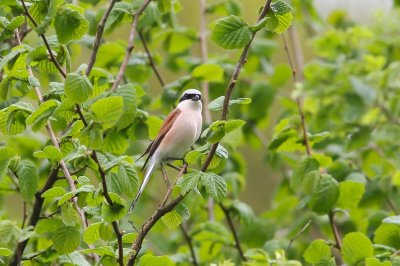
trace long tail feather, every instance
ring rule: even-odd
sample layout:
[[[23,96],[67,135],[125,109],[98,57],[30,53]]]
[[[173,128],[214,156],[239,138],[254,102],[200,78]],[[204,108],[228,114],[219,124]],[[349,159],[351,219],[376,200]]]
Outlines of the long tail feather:
[[[142,193],[150,178],[150,176],[153,170],[156,165],[156,162],[152,160],[151,160],[150,164],[147,169],[144,179],[136,196],[129,209],[129,212],[132,212],[138,200]]]

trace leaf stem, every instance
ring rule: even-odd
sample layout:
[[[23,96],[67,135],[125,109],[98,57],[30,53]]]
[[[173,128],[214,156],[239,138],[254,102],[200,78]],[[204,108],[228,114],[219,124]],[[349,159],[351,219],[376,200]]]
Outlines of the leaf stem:
[[[153,57],[147,45],[145,38],[142,33],[143,32],[138,32],[139,38],[147,55],[149,62],[149,63],[159,82],[163,89],[165,85],[165,84],[164,80],[163,80],[159,71],[153,59]]]

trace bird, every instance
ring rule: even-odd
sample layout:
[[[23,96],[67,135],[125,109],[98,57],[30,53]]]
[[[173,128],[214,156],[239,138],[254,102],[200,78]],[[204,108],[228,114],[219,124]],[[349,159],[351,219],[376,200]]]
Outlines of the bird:
[[[139,159],[147,154],[147,157],[141,171],[146,170],[143,181],[136,196],[129,209],[131,213],[149,180],[152,173],[161,163],[170,161],[183,159],[183,156],[197,140],[201,134],[202,126],[202,111],[201,92],[196,89],[189,89],[184,91],[180,98],[179,103],[175,109],[166,117],[156,137],[149,145],[144,153],[139,158]]]

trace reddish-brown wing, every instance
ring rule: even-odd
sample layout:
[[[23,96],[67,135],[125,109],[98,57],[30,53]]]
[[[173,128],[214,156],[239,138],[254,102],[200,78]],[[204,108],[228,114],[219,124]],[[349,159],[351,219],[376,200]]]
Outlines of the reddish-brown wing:
[[[139,159],[145,155],[148,154],[148,155],[144,164],[142,168],[142,172],[146,166],[150,158],[154,153],[164,138],[165,136],[171,128],[173,124],[178,117],[181,113],[181,109],[177,108],[169,114],[164,121],[159,131],[157,136],[149,145],[146,150],[144,154],[141,155]]]

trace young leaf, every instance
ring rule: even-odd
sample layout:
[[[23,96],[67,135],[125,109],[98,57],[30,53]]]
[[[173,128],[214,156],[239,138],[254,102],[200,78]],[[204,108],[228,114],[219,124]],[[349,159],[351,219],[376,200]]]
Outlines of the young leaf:
[[[39,151],[34,153],[34,157],[39,158],[44,158],[49,159],[53,161],[60,161],[63,157],[63,155],[59,149],[54,146],[46,146],[43,151]]]
[[[253,35],[252,31],[246,22],[243,18],[236,16],[232,15],[230,16],[221,18],[213,22],[210,26],[212,30],[211,33],[211,40],[223,48],[228,49],[239,49],[245,47],[250,41]]]
[[[303,255],[304,259],[309,263],[314,265],[319,263],[321,260],[326,259],[330,259],[332,255],[331,252],[330,248],[326,243],[324,240],[314,240],[307,248]]]
[[[220,111],[223,109],[223,105],[225,97],[226,96],[221,96],[209,103],[208,108],[209,110],[214,111]],[[252,100],[251,98],[237,98],[239,99],[231,100],[229,102],[229,106],[233,105],[234,104],[242,104],[244,105],[249,104],[253,101]]]
[[[371,242],[369,238],[360,232],[353,232],[346,235],[343,240],[343,244],[341,252],[343,259],[348,265],[353,266],[357,265],[361,262],[366,258],[374,256],[374,250]]]
[[[62,196],[67,193],[66,192],[64,188],[60,187],[54,187],[50,189],[45,191],[41,196],[43,198],[51,199]]]
[[[110,222],[115,221],[120,219],[125,215],[126,211],[126,204],[125,200],[124,200],[116,194],[112,192],[109,192],[109,195],[113,202],[113,206],[108,205],[107,203],[103,203],[102,206],[102,215],[104,219],[106,222]]]
[[[170,229],[176,228],[178,226],[185,220],[189,219],[190,215],[189,209],[182,203],[177,206],[171,211],[165,214],[161,219],[164,224]]]
[[[188,193],[188,192],[196,187],[200,180],[201,176],[201,174],[199,173],[190,173],[183,175],[177,182],[177,186],[181,187],[180,188],[181,194],[184,195]]]
[[[13,253],[10,249],[6,248],[0,248],[0,256],[4,256],[7,257],[13,254]]]
[[[167,256],[155,256],[151,254],[146,254],[142,256],[141,256],[139,261],[139,265],[154,266],[161,266],[159,265],[166,266],[175,266],[176,264]]]
[[[345,180],[347,181],[340,182],[339,186],[340,194],[337,204],[339,208],[354,208],[358,206],[358,204],[362,197],[365,191],[365,185],[362,183],[349,180]]]
[[[14,151],[11,149],[7,147],[0,147],[0,178],[2,178],[7,172],[8,167],[11,159],[16,155]]]
[[[100,232],[99,234],[100,227],[102,223],[100,222],[98,223],[94,223],[90,224],[86,230],[83,235],[83,241],[85,241],[89,245],[94,243],[98,240],[100,239]]]
[[[81,237],[80,235],[79,228],[78,227],[70,226],[60,226],[52,235],[53,247],[61,254],[67,254],[73,252],[79,245],[81,241]]]
[[[280,14],[280,15],[288,13],[292,13],[293,12],[293,8],[287,3],[284,1],[280,0],[270,4],[272,5],[270,6],[273,13],[274,12],[276,14]]]
[[[400,216],[391,216],[386,218],[385,218],[376,230],[374,234],[374,242],[378,244],[381,244],[393,247],[399,250],[400,246]]]
[[[78,74],[74,73],[69,73],[66,78],[64,88],[66,96],[70,99],[75,103],[82,103],[86,101],[91,95],[93,91],[93,89],[92,85],[89,80],[86,76],[82,76]]]
[[[327,174],[322,174],[318,180],[316,180],[317,183],[313,190],[310,202],[309,203],[312,210],[318,214],[326,214],[331,211],[336,203],[339,196],[339,187],[338,183],[334,178]]]
[[[102,123],[103,128],[106,129],[113,127],[118,121],[123,112],[123,100],[122,96],[112,96],[110,97],[104,98],[97,101],[91,106],[93,114],[95,115],[96,121]]]
[[[26,124],[31,125],[33,130],[36,131],[38,130],[46,124],[49,118],[57,107],[59,103],[58,102],[58,101],[52,99],[52,100],[45,101],[44,103],[40,104],[39,108],[32,113],[26,120]]]
[[[78,40],[87,32],[89,23],[83,15],[78,11],[76,6],[64,6],[58,13],[55,19],[54,24],[58,39],[61,44],[65,44],[72,40]],[[84,10],[79,10],[82,12]]]
[[[24,199],[28,202],[33,198],[36,192],[38,185],[38,179],[37,168],[32,162],[27,160],[22,160],[18,165],[17,169],[18,185],[21,193]]]
[[[209,195],[217,201],[220,201],[226,197],[227,191],[227,186],[225,180],[221,177],[211,172],[206,172],[208,173],[203,173],[201,176],[201,182],[205,187],[208,195]]]
[[[72,202],[68,202],[70,203],[64,204],[61,207],[61,216],[63,221],[65,225],[72,226],[74,226],[80,222],[80,218],[78,212],[76,211]]]

